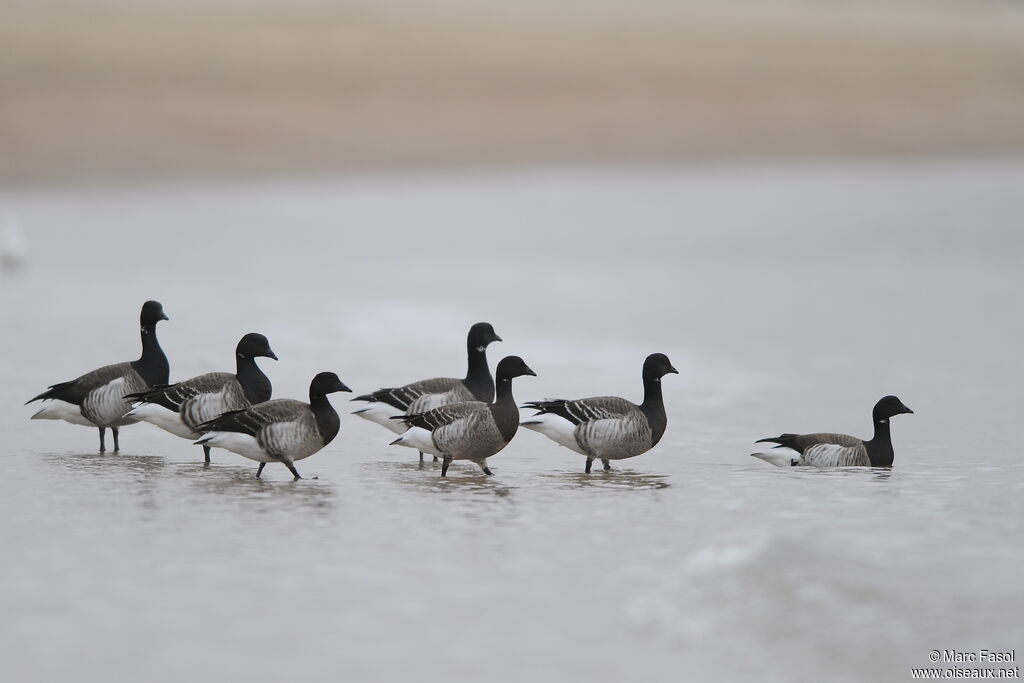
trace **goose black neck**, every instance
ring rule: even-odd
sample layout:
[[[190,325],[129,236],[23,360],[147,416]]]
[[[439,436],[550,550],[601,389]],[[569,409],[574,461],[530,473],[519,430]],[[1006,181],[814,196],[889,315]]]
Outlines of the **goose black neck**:
[[[314,393],[311,389],[310,394],[310,407],[316,420],[318,431],[325,446],[331,442],[338,433],[340,426],[340,418],[325,394],[321,393]]]
[[[150,386],[161,384],[168,384],[169,376],[169,363],[159,343],[156,332],[156,323],[143,325],[141,329],[142,355],[138,360],[132,363],[133,367]]]
[[[894,460],[894,453],[891,438],[889,419],[874,418],[874,435],[870,441],[865,442],[866,447],[872,467],[891,467]]]
[[[667,426],[667,418],[663,401],[661,377],[644,376],[644,399],[640,407],[647,419],[652,432],[652,447],[658,443],[663,435]]]
[[[493,418],[505,442],[510,442],[516,433],[519,425],[519,411],[512,392],[512,378],[499,377],[496,392],[497,399],[490,407]]]
[[[260,403],[269,400],[272,394],[272,386],[269,379],[258,366],[254,358],[240,355],[236,357],[236,377],[242,388],[247,400],[252,404]]]
[[[495,384],[489,369],[486,354],[486,349],[482,350],[472,344],[474,342],[467,342],[468,368],[466,377],[463,382],[477,400],[488,402],[493,400],[495,393]]]

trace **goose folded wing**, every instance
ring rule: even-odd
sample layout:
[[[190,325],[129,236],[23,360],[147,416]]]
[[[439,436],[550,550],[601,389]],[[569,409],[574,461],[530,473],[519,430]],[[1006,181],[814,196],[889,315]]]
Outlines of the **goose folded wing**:
[[[556,414],[577,425],[597,420],[616,419],[638,414],[638,409],[636,405],[620,397],[604,396],[573,400],[558,399],[526,404],[526,407],[539,410],[538,414],[549,413]]]
[[[129,363],[121,363],[102,367],[85,374],[73,380],[59,383],[52,385],[44,392],[29,400],[28,403],[38,400],[55,399],[78,405],[82,404],[90,392],[102,387],[119,378],[124,376],[131,368]]]
[[[229,373],[208,373],[177,383],[126,395],[125,399],[157,404],[175,412],[179,412],[184,404],[191,399],[201,395],[219,392],[227,382],[235,378]],[[217,415],[209,415],[208,420]],[[227,412],[221,409],[220,413]]]
[[[448,393],[461,384],[459,380],[452,378],[433,378],[412,383],[398,387],[380,389],[368,395],[357,397],[353,400],[373,401],[385,403],[405,412],[424,412],[433,406],[421,406],[419,410],[411,410],[413,403],[422,398],[429,395]]]
[[[299,418],[309,410],[309,406],[301,401],[289,399],[277,399],[238,410],[230,411],[199,425],[197,431],[207,432],[216,431],[224,431],[241,433],[257,436],[261,430],[268,426],[276,423],[291,422]]]
[[[226,373],[213,373],[203,376],[203,382],[194,382],[191,387],[194,393],[181,404],[180,411],[182,421],[194,431],[198,431],[200,425],[222,414],[235,410],[243,409],[249,406],[249,401],[245,396],[244,391],[233,375]]]
[[[489,413],[487,404],[476,401],[449,404],[423,413],[417,413],[398,417],[402,422],[411,427],[418,427],[432,432],[438,429],[483,412]]]

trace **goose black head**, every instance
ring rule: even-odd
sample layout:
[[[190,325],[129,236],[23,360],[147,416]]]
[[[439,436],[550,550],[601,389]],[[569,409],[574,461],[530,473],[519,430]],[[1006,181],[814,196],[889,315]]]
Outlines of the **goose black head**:
[[[151,300],[144,303],[140,315],[140,322],[143,327],[148,327],[155,326],[158,321],[165,320],[169,320],[168,316],[164,313],[161,303]]]
[[[532,376],[536,376],[536,373],[526,365],[522,358],[517,356],[509,356],[502,359],[498,364],[496,370],[496,377],[499,382],[505,381],[509,381],[513,378],[526,375]]]
[[[491,324],[484,322],[480,322],[475,324],[470,328],[467,339],[467,344],[470,349],[475,349],[481,352],[485,350],[490,343],[503,341],[495,332]]]
[[[331,393],[340,392],[351,392],[351,389],[342,382],[334,372],[320,372],[312,380],[310,386],[310,396],[324,396]]]
[[[249,333],[242,337],[236,348],[236,353],[239,357],[246,358],[267,357],[277,361],[278,358],[271,349],[268,340],[264,335],[257,333]]]
[[[879,400],[874,407],[873,412],[873,417],[875,421],[886,421],[893,416],[901,414],[913,414],[913,410],[903,404],[901,400],[893,395],[888,395]]]
[[[643,371],[643,378],[660,381],[661,378],[667,374],[678,374],[678,372],[673,366],[666,355],[661,353],[655,353],[648,356],[644,362]]]

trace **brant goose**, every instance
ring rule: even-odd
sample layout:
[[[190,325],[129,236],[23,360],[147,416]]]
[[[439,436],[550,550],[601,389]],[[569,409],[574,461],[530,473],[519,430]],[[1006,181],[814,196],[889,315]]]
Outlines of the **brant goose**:
[[[896,415],[914,413],[911,409],[903,404],[896,396],[888,395],[879,400],[873,408],[874,435],[872,439],[865,441],[849,435],[829,433],[821,433],[800,435],[787,433],[777,437],[760,439],[754,443],[778,443],[771,452],[752,453],[752,456],[778,466],[808,466],[820,468],[863,466],[868,467],[891,467],[895,458],[890,435],[889,419]],[[792,450],[779,452],[773,450],[779,448]]]
[[[351,391],[333,372],[321,372],[314,377],[309,388],[309,403],[288,399],[277,399],[256,404],[246,408],[229,412],[199,426],[204,435],[194,443],[223,448],[260,463],[255,477],[259,478],[266,464],[270,462],[280,462],[288,468],[296,480],[301,478],[293,463],[319,451],[331,442],[339,431],[340,421],[326,394]]]
[[[660,441],[668,424],[662,396],[661,378],[670,373],[679,374],[665,354],[657,353],[647,356],[643,366],[644,401],[639,406],[620,397],[606,396],[571,400],[557,399],[527,403],[523,407],[540,411],[522,422],[523,426],[543,434],[557,443],[586,456],[585,472],[590,473],[594,459],[601,459],[606,472],[611,469],[609,461],[634,457],[651,449]]]
[[[46,391],[28,401],[53,399],[53,403],[47,404],[30,419],[43,419],[64,420],[73,424],[98,427],[100,440],[100,453],[105,452],[105,429],[111,427],[115,452],[119,451],[119,427],[134,423],[135,419],[124,417],[131,405],[123,399],[125,394],[142,391],[154,386],[168,384],[169,364],[156,336],[156,326],[159,321],[168,320],[159,301],[146,301],[140,313],[142,354],[138,360],[101,367],[74,380],[53,385]]]
[[[452,460],[470,460],[478,464],[486,475],[492,474],[487,465],[487,458],[502,450],[513,438],[518,428],[519,414],[512,393],[512,379],[524,375],[536,376],[519,356],[510,356],[501,360],[496,368],[497,398],[493,403],[478,401],[467,401],[448,404],[422,413],[394,417],[409,428],[391,444],[415,448],[442,458],[441,476],[445,477]]]
[[[398,434],[404,433],[405,428],[393,419],[403,415],[423,413],[438,407],[456,402],[475,401],[491,402],[494,398],[495,386],[488,367],[486,349],[489,344],[502,341],[490,323],[475,323],[470,329],[467,338],[468,368],[465,379],[449,378],[436,378],[424,380],[398,387],[380,389],[372,393],[355,397],[351,401],[365,401],[369,404],[352,413],[381,425]],[[424,458],[421,451],[420,462]]]
[[[264,334],[248,333],[236,345],[236,373],[216,372],[203,374],[175,384],[126,395],[126,399],[137,403],[125,416],[150,423],[179,437],[195,440],[200,436],[199,425],[225,413],[269,400],[272,394],[271,382],[254,361],[258,357],[277,359]],[[210,446],[204,445],[205,462],[210,463]]]

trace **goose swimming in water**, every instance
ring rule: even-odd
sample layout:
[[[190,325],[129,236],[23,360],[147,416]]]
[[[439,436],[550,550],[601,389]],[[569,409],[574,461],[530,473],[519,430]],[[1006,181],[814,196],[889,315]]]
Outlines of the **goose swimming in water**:
[[[895,396],[889,395],[879,400],[873,409],[874,436],[867,441],[848,435],[831,433],[797,434],[786,433],[776,437],[760,439],[754,443],[773,443],[778,444],[770,451],[751,454],[752,456],[778,466],[807,466],[821,468],[846,467],[891,467],[895,458],[891,440],[889,419],[897,415],[914,413]]]

